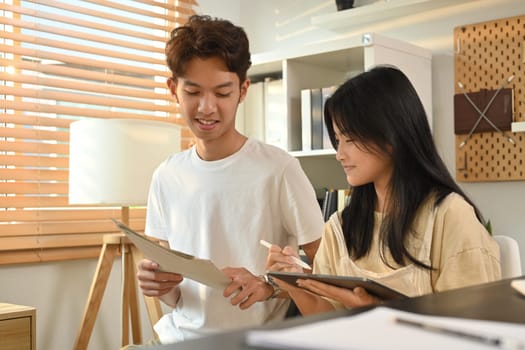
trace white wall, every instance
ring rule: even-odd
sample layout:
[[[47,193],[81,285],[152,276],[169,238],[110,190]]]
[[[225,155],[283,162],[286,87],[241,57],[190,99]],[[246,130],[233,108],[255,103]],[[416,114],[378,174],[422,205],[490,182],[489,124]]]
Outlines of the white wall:
[[[39,350],[52,350],[71,349],[77,332],[96,265],[96,260],[77,260],[79,261],[0,266],[0,301],[37,307],[37,346]],[[417,16],[401,21],[393,21],[373,27],[362,28],[362,31],[376,31],[395,38],[408,41],[433,50],[433,107],[435,140],[442,155],[451,172],[455,174],[455,155],[453,127],[453,75],[452,34],[454,26],[525,14],[525,0],[481,0],[471,4],[457,5],[455,14],[447,15],[438,10],[431,16]],[[199,0],[200,6],[199,12],[229,19],[245,28],[250,38],[252,54],[309,42],[320,41],[346,35],[356,35],[359,31],[337,34],[325,29],[310,25],[310,16],[336,11],[333,0]],[[491,222],[496,232],[508,234],[519,240],[525,272],[525,183],[521,181],[510,182],[460,183]],[[113,269],[89,348],[95,350],[118,349],[120,341],[120,268],[118,260]],[[144,310],[142,310],[143,328],[146,340],[152,336]]]
[[[96,259],[57,262],[36,264],[25,264],[0,267],[0,302],[32,306],[36,308],[37,350],[62,350],[72,349],[82,317],[85,305],[97,263]],[[120,259],[116,259],[113,267],[91,338],[88,349],[93,350],[120,349],[120,280],[121,276]],[[152,338],[152,332],[141,296],[140,302],[143,336],[146,340]]]
[[[234,23],[239,24],[240,20],[241,4],[241,0],[207,0],[203,1],[197,0],[199,4],[195,9],[198,14],[204,14],[209,15],[215,17],[227,19]]]

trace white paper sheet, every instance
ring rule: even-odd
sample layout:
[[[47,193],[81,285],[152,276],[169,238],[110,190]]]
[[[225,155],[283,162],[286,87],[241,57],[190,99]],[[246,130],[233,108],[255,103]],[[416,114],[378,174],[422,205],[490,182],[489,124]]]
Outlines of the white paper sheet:
[[[196,281],[214,288],[223,289],[232,281],[209,260],[197,258],[184,253],[169,249],[149,240],[144,236],[139,234],[117,220],[113,220],[119,228],[144,254],[147,258],[152,260],[159,264],[160,270],[164,271],[177,273]]]
[[[488,337],[496,337],[508,340],[505,347],[501,346],[498,348],[513,349],[525,349],[525,325],[508,323],[422,315],[405,312],[383,307],[379,307],[357,315],[328,320],[291,328],[274,330],[257,330],[249,331],[246,336],[246,342],[250,345],[284,349],[323,349],[342,350],[357,349],[361,350],[374,349],[401,349],[405,350],[436,349],[454,349],[469,350],[498,349],[494,346],[460,336],[439,333],[419,328],[396,323],[395,318],[402,318],[480,335]]]

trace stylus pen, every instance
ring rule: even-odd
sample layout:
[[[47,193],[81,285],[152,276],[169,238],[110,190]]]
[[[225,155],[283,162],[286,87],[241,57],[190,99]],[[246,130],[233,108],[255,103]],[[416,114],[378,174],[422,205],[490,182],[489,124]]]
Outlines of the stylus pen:
[[[302,267],[306,269],[312,269],[309,265],[300,259],[294,256],[291,256],[295,263]],[[266,241],[261,239],[259,243],[269,249],[271,248],[272,244]]]
[[[394,322],[401,324],[414,327],[441,334],[456,336],[466,339],[506,349],[524,349],[524,345],[518,340],[501,337],[491,337],[479,334],[477,334],[465,331],[456,330],[449,328],[411,320],[396,317]]]

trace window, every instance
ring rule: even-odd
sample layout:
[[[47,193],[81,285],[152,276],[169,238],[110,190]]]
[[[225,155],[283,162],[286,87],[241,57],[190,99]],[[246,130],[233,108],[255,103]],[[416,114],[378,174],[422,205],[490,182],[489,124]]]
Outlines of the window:
[[[68,155],[69,123],[82,118],[130,118],[162,120],[180,124],[176,109],[165,86],[165,81],[169,74],[165,64],[164,45],[172,29],[193,13],[194,0],[131,0],[127,1],[93,0],[76,1],[40,0],[0,0],[0,86],[0,264],[59,260],[98,256],[104,233],[116,232],[115,226],[108,218],[120,216],[120,208],[68,206]],[[140,231],[144,226],[145,208],[132,208],[130,212],[130,225]],[[182,149],[190,140],[191,134],[183,129]]]

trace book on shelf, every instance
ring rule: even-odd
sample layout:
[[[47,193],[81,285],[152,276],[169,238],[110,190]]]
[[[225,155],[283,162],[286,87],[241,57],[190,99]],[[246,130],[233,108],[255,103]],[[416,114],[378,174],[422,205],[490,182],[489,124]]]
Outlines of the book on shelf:
[[[333,189],[327,189],[325,195],[322,208],[322,213],[325,223],[329,219],[332,214],[337,211],[338,207],[337,208],[338,202],[338,191]]]
[[[287,150],[287,134],[286,111],[282,88],[282,80],[274,80],[266,79],[264,86],[264,106],[265,128],[265,142],[283,149]]]
[[[327,189],[322,203],[322,213],[325,223],[334,212],[341,212],[348,204],[351,192],[351,189]]]
[[[331,149],[333,146],[330,139],[328,132],[328,130],[324,121],[324,107],[327,100],[330,96],[334,93],[338,86],[334,85],[335,86],[324,87],[321,89],[322,101],[322,114],[323,118],[322,123],[322,149]]]
[[[312,143],[311,120],[311,89],[302,89],[301,92],[301,129],[302,151],[308,151],[312,150]]]
[[[311,102],[310,100],[311,107],[311,138],[312,150],[317,150],[323,148],[323,117],[322,94],[322,89],[318,88],[313,88],[315,89],[311,89]]]
[[[264,81],[259,81],[251,84],[243,103],[238,108],[242,114],[242,131],[246,136],[257,139],[261,141],[265,141],[264,104]],[[241,123],[240,119],[238,123]]]
[[[287,151],[296,151],[301,149],[301,142],[300,119],[298,114],[294,117],[288,116],[288,112],[285,94],[283,90],[283,79],[271,77],[267,77],[262,80],[252,83],[244,100],[238,107],[236,117],[236,127],[240,132],[249,137],[254,138],[283,149]]]
[[[329,87],[305,89],[301,90],[301,126],[302,148],[303,151],[326,149],[331,149],[332,146],[324,120],[324,105],[326,101],[333,93],[336,90],[337,86],[329,86]]]
[[[300,150],[301,146],[300,116],[298,112],[293,115],[288,114],[286,98],[282,79],[271,79],[269,78],[265,80],[264,89],[264,110],[265,132],[265,142],[283,149],[287,151],[295,151]]]

